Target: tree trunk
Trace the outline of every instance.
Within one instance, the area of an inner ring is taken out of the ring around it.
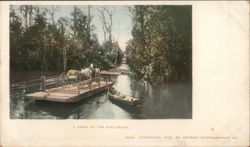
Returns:
[[[31,5],[29,9],[29,26],[33,25],[32,24],[32,19],[33,13],[32,15],[33,11],[33,6]]]
[[[91,20],[90,16],[91,18],[90,13],[91,6],[89,4],[88,6],[88,17],[87,30],[88,31],[87,36],[88,34],[87,39],[87,48],[90,49],[90,26]]]

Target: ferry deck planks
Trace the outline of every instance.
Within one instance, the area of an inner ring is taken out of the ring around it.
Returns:
[[[26,97],[31,99],[40,100],[50,101],[59,102],[66,102],[70,103],[79,101],[80,100],[85,99],[91,96],[107,89],[113,85],[113,82],[110,82],[100,81],[100,86],[98,83],[94,82],[91,84],[91,89],[85,84],[80,86],[79,90],[78,88],[75,84],[74,86],[73,84],[61,87],[54,88],[43,91],[41,91],[29,94],[26,94]]]

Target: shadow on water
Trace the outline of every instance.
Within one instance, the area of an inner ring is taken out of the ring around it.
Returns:
[[[78,102],[74,103],[63,103],[57,102],[39,101],[35,101],[27,106],[26,105],[25,109],[27,112],[31,112],[35,110],[39,110],[38,111],[37,113],[36,111],[32,117],[32,114],[29,114],[30,117],[34,118],[38,116],[39,114],[41,118],[48,116],[52,117],[59,119],[76,119],[87,118],[95,111],[99,108],[102,103],[105,103],[107,100],[106,94],[102,93],[103,94],[95,95],[95,98],[82,100]]]

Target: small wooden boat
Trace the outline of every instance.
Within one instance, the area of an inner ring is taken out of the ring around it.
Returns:
[[[113,88],[109,89],[108,88],[108,93],[110,100],[115,100],[113,101],[119,102],[123,104],[125,104],[129,106],[141,107],[140,106],[142,105],[142,101],[139,99],[129,96],[123,94]]]

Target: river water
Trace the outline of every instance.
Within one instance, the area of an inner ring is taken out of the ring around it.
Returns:
[[[124,94],[132,96],[143,100],[143,105],[141,108],[135,109],[128,108],[122,105],[118,105],[110,101],[107,96],[107,92],[101,93],[90,98],[73,104],[42,101],[35,101],[26,99],[20,94],[11,94],[10,109],[10,118],[15,119],[168,119],[175,118],[192,119],[192,82],[179,82],[150,84],[146,82],[141,82],[133,79],[130,75],[123,75],[113,76],[112,79],[115,83],[113,87]],[[128,69],[126,64],[122,64],[120,68]]]

